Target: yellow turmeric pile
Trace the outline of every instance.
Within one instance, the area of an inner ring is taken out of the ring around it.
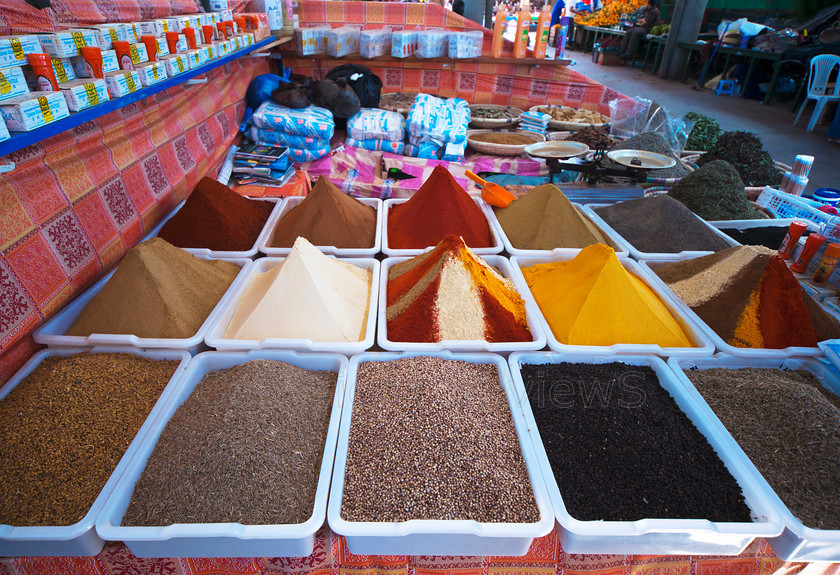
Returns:
[[[694,345],[681,326],[655,292],[642,280],[624,268],[612,248],[600,243],[585,248],[571,261],[540,264],[522,269],[523,275],[552,331],[560,343],[574,345],[609,346],[615,344],[652,344],[664,347],[690,347]]]

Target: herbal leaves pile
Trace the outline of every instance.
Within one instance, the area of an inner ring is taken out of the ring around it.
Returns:
[[[698,165],[702,166],[716,160],[726,160],[737,170],[746,187],[762,187],[766,185],[775,186],[781,182],[781,174],[769,153],[764,149],[760,139],[750,132],[736,131],[722,133],[712,148],[705,154],[698,159]]]

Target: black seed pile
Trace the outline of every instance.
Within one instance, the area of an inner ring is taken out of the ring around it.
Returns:
[[[766,226],[762,227],[739,229],[732,228],[728,229],[724,228],[720,230],[743,245],[760,245],[771,249],[778,250],[788,230],[788,226]]]
[[[176,523],[238,523],[246,525],[293,524],[305,522],[312,513],[337,377],[335,372],[306,370],[279,361],[255,360],[231,368],[208,372],[167,423],[136,485],[122,524],[132,526],[164,526]]]
[[[352,414],[341,515],[347,521],[400,522],[415,519],[462,520],[497,523],[534,523],[540,518],[506,396],[495,365],[427,357],[413,357],[387,361],[366,361],[359,365]]]
[[[716,522],[750,522],[750,511],[744,501],[741,489],[707,441],[659,383],[656,373],[649,367],[613,363],[600,365],[562,363],[547,365],[523,365],[521,372],[538,428],[563,500],[571,516],[583,521],[598,520],[634,521],[646,518],[705,519]]]

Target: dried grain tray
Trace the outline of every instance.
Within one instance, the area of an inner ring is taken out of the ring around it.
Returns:
[[[357,198],[361,203],[376,208],[376,226],[374,244],[371,248],[340,248],[333,246],[315,246],[323,253],[340,257],[373,257],[381,250],[382,218],[383,220],[382,200],[375,198]],[[292,247],[275,247],[268,245],[272,238],[277,225],[284,216],[302,202],[305,197],[288,197],[281,209],[273,212],[266,225],[266,233],[262,234],[258,247],[259,251],[269,256],[286,256],[292,251]]]
[[[499,128],[516,126],[519,122],[519,115],[525,112],[521,109],[509,106],[490,104],[470,104],[471,116],[469,127],[474,128]],[[511,118],[479,118],[472,115],[476,109],[508,110],[515,115]]]
[[[536,459],[536,455],[520,410],[506,361],[499,355],[486,353],[456,354],[446,351],[429,353],[365,353],[351,357],[327,514],[328,522],[332,530],[345,537],[350,552],[356,554],[395,555],[493,555],[520,556],[525,554],[534,538],[544,536],[551,531],[555,523],[548,496]],[[497,366],[501,384],[506,394],[525,463],[540,515],[540,520],[535,523],[482,523],[466,520],[412,520],[400,523],[370,522],[348,522],[340,517],[357,370],[359,363],[371,361],[381,362],[418,355],[424,355],[474,363],[493,364]]]
[[[506,234],[493,209],[489,208],[491,215],[491,223],[495,228],[496,232],[503,242],[505,251],[512,255],[527,257],[547,257],[560,254],[568,254],[575,255],[581,251],[581,248],[555,248],[551,250],[519,249],[513,246]],[[615,251],[618,257],[623,258],[629,256],[629,250],[625,247],[625,243],[614,237],[614,231],[608,232],[597,224],[595,224],[607,237],[609,244]],[[583,217],[595,223],[585,211],[580,204],[574,203],[573,204]]]
[[[532,143],[537,143],[545,141],[545,135],[526,130],[510,131],[506,133],[522,135],[533,140],[527,144],[504,144],[474,140],[472,136],[479,134],[490,133],[505,133],[505,132],[484,129],[482,130],[469,130],[467,133],[467,142],[469,147],[479,153],[503,156],[519,156],[525,153],[525,147]]]
[[[315,354],[270,350],[234,353],[205,352],[198,355],[191,361],[187,371],[177,385],[169,401],[151,429],[105,505],[96,524],[97,531],[103,539],[124,542],[134,555],[142,557],[305,557],[313,552],[315,533],[324,523],[331,474],[347,372],[348,359],[342,355],[321,353]],[[224,369],[257,359],[280,361],[308,370],[324,370],[338,373],[336,387],[312,514],[303,524],[245,525],[235,523],[177,524],[166,526],[122,526],[121,522],[130,502],[133,490],[165,426],[208,371]]]
[[[333,258],[371,271],[371,288],[368,303],[368,312],[363,340],[356,342],[323,342],[306,339],[268,338],[261,340],[229,339],[225,337],[225,333],[246,290],[257,275],[265,272],[282,263],[285,258],[266,257],[255,261],[217,315],[207,330],[206,339],[207,345],[221,351],[242,351],[272,349],[289,349],[303,351],[333,352],[348,355],[365,351],[373,345],[376,322],[376,308],[379,282],[380,262],[372,258]],[[319,320],[312,317],[313,322]]]
[[[811,372],[825,388],[835,395],[840,395],[840,376],[824,363],[815,359],[799,358],[775,359],[749,358],[737,358],[718,355],[713,358],[699,359],[670,359],[667,364],[675,373],[677,379],[683,386],[685,393],[696,405],[703,425],[720,438],[721,445],[756,486],[758,495],[767,501],[780,516],[785,529],[779,536],[765,536],[778,558],[784,561],[840,561],[840,530],[826,530],[806,527],[791,512],[756,468],[684,373],[686,370],[716,368],[736,369],[749,367],[794,370],[802,369]]]
[[[138,432],[83,519],[71,526],[20,526],[0,525],[0,556],[95,556],[102,550],[105,540],[97,534],[94,528],[96,519],[142,442],[165,407],[186,369],[191,356],[184,350],[139,350],[122,347],[103,347],[90,348],[72,347],[46,349],[35,354],[0,390],[0,398],[5,398],[18,383],[32,372],[42,360],[48,357],[64,357],[87,351],[93,353],[128,353],[156,360],[174,360],[180,363]]]
[[[599,123],[575,122],[563,121],[551,119],[548,124],[548,128],[558,130],[564,130],[577,131],[587,127],[602,129],[609,127],[609,122]],[[568,106],[558,106],[542,104],[533,106],[528,111],[538,112],[540,108],[561,108],[576,109]]]
[[[92,334],[88,336],[74,336],[64,335],[76,318],[90,301],[98,294],[117,269],[114,269],[79,296],[55,316],[46,322],[33,333],[33,338],[36,342],[53,347],[71,346],[88,347],[98,345],[124,346],[139,348],[159,348],[182,349],[194,354],[201,350],[207,332],[217,316],[226,305],[247,274],[253,261],[248,258],[212,258],[205,256],[195,256],[205,260],[216,259],[233,263],[242,268],[213,310],[193,337],[180,339],[144,338],[128,334]]]
[[[679,260],[693,259],[694,258],[715,253],[711,251],[684,251],[677,253],[656,253],[642,252],[637,249],[599,216],[595,211],[596,209],[608,206],[610,204],[587,204],[583,207],[584,211],[596,225],[609,234],[617,241],[622,248],[628,250],[631,257],[637,260],[672,260],[675,258]],[[738,242],[698,216],[698,219],[709,227],[714,233],[720,237],[730,246],[741,246]]]
[[[717,351],[726,353],[733,356],[744,358],[784,358],[798,356],[807,356],[812,357],[822,355],[821,350],[817,347],[790,347],[782,349],[762,348],[742,348],[729,345],[673,292],[664,281],[656,275],[655,270],[670,263],[675,263],[683,260],[676,258],[669,259],[649,260],[641,260],[638,264],[646,273],[650,283],[654,289],[663,294],[676,305],[680,305],[686,318],[694,324],[714,346]]]
[[[283,203],[283,198],[258,198],[250,201],[261,201],[270,202],[276,204],[266,221],[252,248],[246,251],[215,251],[205,248],[181,248],[190,253],[197,256],[205,256],[209,258],[252,258],[257,254],[259,246],[265,241],[265,237],[269,234],[271,229],[269,225],[275,215],[282,209]],[[185,199],[161,221],[158,223],[144,239],[145,240],[153,237],[157,237],[164,224],[176,214],[182,208],[186,201]]]
[[[513,380],[528,429],[560,528],[558,532],[565,553],[594,554],[626,554],[681,555],[689,554],[738,555],[757,537],[771,537],[779,534],[783,527],[778,512],[765,498],[755,478],[739,458],[732,453],[724,438],[710,423],[704,413],[692,402],[667,365],[659,358],[647,355],[560,355],[553,353],[516,352],[509,357]],[[651,367],[657,375],[661,386],[668,391],[679,407],[705,437],[742,488],[746,502],[756,520],[750,523],[730,522],[712,522],[705,519],[646,519],[635,521],[581,521],[570,516],[554,476],[532,412],[521,374],[522,364],[554,364],[563,362],[593,364],[620,362],[625,364]]]
[[[620,258],[622,265],[629,271],[644,281],[660,298],[689,337],[696,347],[663,347],[651,344],[636,344],[618,343],[611,346],[592,346],[563,344],[558,341],[541,311],[538,316],[541,325],[545,333],[549,348],[562,353],[606,355],[611,354],[653,354],[662,356],[698,357],[709,356],[714,353],[714,346],[697,321],[696,317],[684,303],[669,295],[671,290],[664,290],[650,277],[651,272],[629,258]],[[567,261],[574,259],[575,254],[560,254],[549,257],[527,257],[513,256],[511,260],[515,278],[524,285],[528,285],[520,269],[543,263]],[[539,309],[529,288],[526,293],[522,293],[524,299]]]
[[[404,203],[411,198],[393,198],[385,200],[383,205],[384,215],[382,219],[382,251],[385,255],[390,257],[411,256],[419,255],[429,247],[435,246],[427,246],[423,248],[409,249],[404,249],[390,248],[388,241],[388,220],[391,207],[395,205]],[[503,248],[502,242],[491,222],[493,216],[490,212],[489,206],[481,199],[473,196],[472,199],[481,209],[487,219],[492,241],[492,246],[483,248],[469,248],[476,254],[481,256],[498,254],[502,252]]]
[[[382,270],[380,275],[377,344],[383,349],[391,351],[428,351],[437,352],[447,350],[455,352],[465,352],[486,351],[498,353],[504,353],[519,350],[537,350],[545,347],[546,339],[543,329],[538,319],[540,313],[533,303],[525,299],[526,320],[534,340],[529,342],[489,342],[485,340],[447,340],[430,343],[391,341],[388,337],[386,314],[387,308],[387,294],[388,270],[394,265],[412,258],[406,257],[386,258],[382,263]],[[513,281],[517,290],[523,297],[528,290],[527,286],[515,278],[509,260],[499,254],[481,257],[487,264],[495,268],[503,276]]]

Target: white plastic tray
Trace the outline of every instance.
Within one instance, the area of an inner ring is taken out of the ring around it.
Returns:
[[[718,430],[711,425],[703,412],[690,400],[672,372],[661,359],[651,356],[619,356],[565,355],[550,353],[518,352],[510,355],[509,361],[516,391],[560,528],[558,533],[565,553],[596,554],[705,555],[736,555],[742,552],[754,538],[776,536],[784,527],[777,511],[762,495],[759,484],[740,459],[732,453]],[[656,373],[662,386],[708,441],[742,489],[748,506],[757,521],[749,523],[731,522],[714,522],[703,519],[644,519],[636,521],[580,521],[569,515],[553,473],[533,415],[521,375],[521,365],[526,364],[552,364],[564,362],[591,364],[611,363],[616,361],[631,365],[650,366]]]
[[[323,253],[340,257],[373,257],[381,250],[382,223],[383,215],[382,200],[375,198],[354,198],[363,204],[374,207],[376,211],[376,226],[374,244],[371,248],[340,248],[333,246],[315,246]],[[284,257],[291,252],[292,247],[273,247],[268,245],[280,220],[290,211],[296,207],[303,201],[304,197],[288,197],[281,209],[273,212],[267,223],[266,230],[261,236],[259,244],[259,251],[269,256],[275,257],[279,256]]]
[[[549,257],[553,255],[566,254],[570,254],[575,255],[581,251],[581,248],[555,248],[551,250],[519,249],[513,246],[492,208],[488,208],[488,212],[492,215],[491,220],[491,224],[495,226],[495,231],[502,241],[505,249],[510,255],[526,257]],[[608,238],[610,247],[613,247],[618,257],[629,257],[629,249],[624,241],[615,234],[614,230],[608,230],[603,228],[591,218],[590,214],[587,213],[580,204],[572,203],[581,214],[585,218],[589,220]]]
[[[282,209],[283,202],[283,198],[246,198],[252,201],[264,201],[276,204],[266,221],[252,248],[246,251],[215,251],[205,248],[181,248],[195,256],[205,256],[211,258],[252,258],[258,253],[258,248],[270,231],[269,224],[274,216]],[[157,237],[165,223],[170,219],[182,208],[186,201],[185,199],[148,233],[144,240],[153,237]]]
[[[328,522],[333,531],[345,536],[349,551],[355,554],[400,555],[490,555],[520,556],[525,554],[534,538],[548,534],[554,526],[554,520],[548,496],[518,403],[505,359],[498,355],[485,353],[469,354],[456,354],[447,351],[431,353],[364,353],[351,358],[348,375],[348,382],[343,407],[335,464],[327,513]],[[468,520],[412,520],[400,523],[368,522],[348,522],[340,517],[357,370],[359,363],[370,361],[380,362],[419,355],[424,355],[477,363],[489,363],[497,366],[501,384],[507,396],[518,438],[540,515],[540,521],[531,524],[484,523]]]
[[[684,251],[676,253],[651,253],[639,251],[596,213],[595,209],[606,207],[611,204],[586,204],[583,208],[584,212],[603,230],[609,234],[624,248],[627,249],[632,257],[637,260],[653,260],[678,258],[680,260],[692,259],[698,257],[711,254],[716,252],[710,251]],[[718,236],[726,242],[729,247],[742,245],[704,220],[698,217],[697,219],[704,224]]]
[[[104,353],[108,352],[127,353],[156,360],[173,360],[181,362],[141,427],[83,519],[72,526],[12,526],[5,524],[0,525],[0,556],[93,556],[98,554],[104,546],[104,540],[94,531],[94,524],[107,499],[151,428],[168,401],[187,367],[191,355],[182,350],[138,350],[116,347],[67,347],[45,349],[35,354],[0,390],[0,401],[7,396],[18,383],[32,372],[43,359],[57,356],[64,357],[87,351],[94,353]]]
[[[529,342],[489,342],[485,340],[446,340],[434,343],[406,342],[392,341],[388,339],[386,314],[387,308],[387,294],[388,272],[391,266],[412,258],[387,258],[383,261],[380,275],[377,343],[383,349],[391,351],[441,351],[445,350],[456,351],[485,351],[504,353],[519,350],[536,350],[544,348],[546,344],[546,337],[538,317],[540,315],[534,303],[523,296],[528,290],[527,285],[515,278],[509,260],[503,256],[491,255],[482,258],[487,264],[496,268],[503,276],[512,280],[517,290],[525,301],[526,320],[534,340]]]
[[[781,349],[761,348],[740,348],[728,344],[671,290],[666,283],[657,276],[654,270],[667,264],[682,261],[678,259],[662,259],[654,261],[640,261],[638,265],[648,273],[649,281],[659,292],[664,294],[674,303],[681,304],[685,315],[713,344],[717,350],[738,357],[767,358],[782,358],[796,356],[818,356],[823,354],[818,347],[790,347]]]
[[[747,367],[791,369],[804,369],[814,374],[824,387],[836,395],[840,395],[840,376],[824,363],[815,359],[801,358],[773,359],[743,358],[728,357],[721,354],[713,358],[693,359],[681,359],[673,358],[667,362],[675,373],[678,381],[684,386],[687,395],[696,405],[704,424],[720,437],[723,447],[756,484],[760,495],[778,511],[785,526],[784,532],[777,537],[767,536],[768,541],[778,558],[787,561],[840,561],[840,530],[825,530],[806,527],[791,512],[763,477],[717,417],[685,374],[683,370],[717,368],[735,369]]]
[[[805,220],[796,220],[795,218],[775,219],[736,220],[724,220],[708,221],[709,224],[719,229],[736,229],[740,230],[761,227],[789,227],[790,223],[797,221],[803,221],[803,223],[809,224],[809,228],[815,231],[819,230],[818,226]]]
[[[137,557],[303,557],[311,554],[314,546],[314,535],[324,522],[331,474],[348,366],[347,358],[338,354],[301,354],[291,351],[253,351],[245,353],[204,352],[195,357],[160,415],[106,503],[96,524],[96,530],[104,540],[123,541]],[[120,526],[121,521],[128,507],[135,486],[165,426],[207,372],[232,367],[256,359],[281,361],[309,370],[325,370],[337,372],[338,376],[312,515],[305,523],[280,525],[244,525],[236,523],[177,524],[166,526]]]
[[[390,210],[392,206],[406,202],[411,198],[392,198],[384,201],[383,209],[384,215],[382,219],[382,252],[389,257],[414,256],[419,254],[426,250],[429,246],[417,249],[398,249],[389,247],[388,236],[388,223]],[[498,254],[502,252],[504,247],[495,227],[492,223],[493,216],[492,212],[482,199],[477,197],[472,197],[473,201],[480,207],[487,221],[492,241],[492,246],[483,248],[470,248],[474,253],[481,256]]]
[[[671,296],[650,278],[650,271],[643,268],[636,262],[627,258],[620,258],[622,265],[629,271],[644,280],[660,298],[689,337],[697,347],[663,347],[651,344],[632,344],[618,343],[611,346],[589,346],[564,344],[558,341],[541,311],[537,316],[545,333],[548,345],[553,350],[566,353],[608,355],[609,354],[653,354],[663,356],[683,356],[692,357],[709,356],[714,353],[714,346],[696,321],[696,316],[688,313],[689,309],[683,302]],[[544,263],[574,260],[574,255],[564,254],[545,258],[527,258],[515,256],[511,258],[513,271],[518,285],[527,287],[527,283],[522,273],[521,268]],[[526,302],[532,303],[537,310],[540,310],[529,288],[522,294]]]
[[[242,268],[215,307],[195,334],[189,338],[172,339],[152,338],[143,338],[128,334],[92,334],[88,336],[74,336],[64,335],[76,318],[90,301],[98,294],[116,270],[116,268],[102,278],[34,332],[32,337],[36,342],[53,347],[69,346],[88,347],[98,345],[123,346],[138,348],[158,348],[185,349],[194,355],[202,347],[205,334],[245,277],[252,263],[249,258],[217,258],[236,264]],[[205,260],[216,259],[205,256],[195,256]]]
[[[221,351],[245,351],[257,349],[294,349],[302,351],[319,351],[340,353],[347,355],[362,352],[373,346],[377,316],[376,311],[380,269],[380,262],[372,258],[333,258],[341,261],[371,271],[371,286],[364,340],[357,342],[323,342],[306,339],[269,338],[261,340],[231,339],[225,337],[225,333],[246,290],[251,284],[255,276],[265,272],[279,264],[286,258],[272,258],[266,257],[255,261],[219,312],[214,318],[207,331],[206,344]],[[318,317],[311,320],[318,321]]]

